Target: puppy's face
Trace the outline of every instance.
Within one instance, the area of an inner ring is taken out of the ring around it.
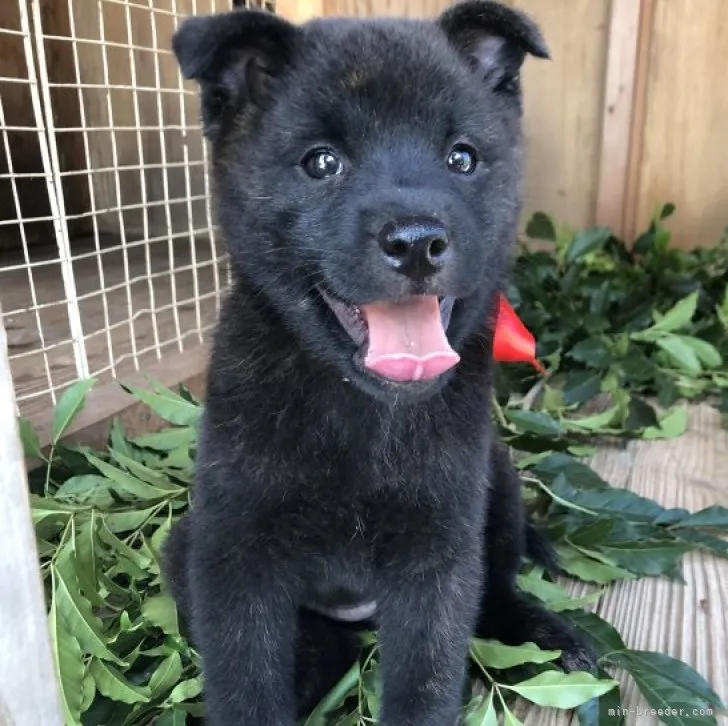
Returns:
[[[173,43],[184,72],[202,83],[203,121],[212,144],[218,213],[237,271],[272,305],[309,354],[336,366],[339,373],[378,397],[433,395],[453,372],[466,338],[482,332],[507,261],[519,214],[521,161],[519,70],[526,52],[548,54],[537,30],[526,17],[492,2],[472,2],[453,7],[436,21],[318,20],[298,28],[263,12],[245,11],[187,21]]]

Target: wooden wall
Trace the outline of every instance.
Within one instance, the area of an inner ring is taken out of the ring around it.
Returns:
[[[630,239],[642,229],[659,203],[673,201],[678,211],[670,222],[676,245],[715,244],[728,222],[728,95],[722,91],[728,59],[728,14],[724,0],[538,0],[506,0],[532,14],[541,25],[552,51],[552,61],[529,59],[524,70],[528,151],[526,193],[527,213],[542,209],[573,225],[608,224]],[[100,87],[83,89],[80,98],[89,132],[87,162],[81,133],[64,133],[57,138],[65,170],[150,165],[148,169],[96,172],[90,177],[69,177],[63,185],[70,211],[88,210],[92,196],[97,209],[110,211],[97,215],[100,231],[118,232],[122,222],[128,233],[138,235],[146,224],[151,234],[165,230],[168,211],[175,230],[187,230],[189,213],[195,227],[205,224],[205,201],[186,202],[187,196],[205,194],[202,166],[203,144],[198,131],[186,133],[179,126],[197,123],[197,96],[155,91],[158,64],[161,89],[194,91],[193,84],[180,85],[176,64],[168,49],[174,22],[164,11],[192,12],[194,0],[154,0],[154,15],[139,3],[73,1],[76,35],[91,42],[79,43],[80,83]],[[297,22],[318,14],[368,16],[380,14],[432,17],[449,5],[451,0],[277,0],[277,12]],[[53,81],[73,81],[73,59],[69,42],[46,40]],[[71,128],[80,125],[78,90],[58,89],[52,91],[58,126]],[[0,76],[25,73],[18,38],[0,34]],[[45,33],[68,36],[67,3],[42,3]],[[3,102],[17,114],[27,113],[26,91],[2,83]],[[32,137],[25,133],[17,155],[33,168],[39,165]],[[145,197],[150,203],[171,199],[171,205],[117,212],[117,207],[141,204]],[[229,0],[197,0],[198,11],[228,8]],[[11,27],[15,19],[4,20],[18,0],[1,3],[3,26]],[[0,187],[0,215],[7,215],[7,185]],[[104,39],[119,46],[106,49],[107,76],[100,44],[102,28]],[[43,204],[42,195],[26,192],[27,204]],[[150,52],[155,35],[159,53]],[[105,126],[125,127],[112,134]],[[165,171],[158,167],[165,161],[173,166]],[[131,91],[132,81],[144,90]],[[116,88],[104,89],[105,79]]]
[[[638,224],[644,224],[651,214],[656,201],[669,199],[678,204],[674,228],[679,231],[681,244],[688,244],[695,241],[708,244],[717,239],[728,224],[728,13],[726,0],[653,0],[649,32],[649,55],[647,64],[644,103],[644,125],[641,129],[641,152],[635,193]]]

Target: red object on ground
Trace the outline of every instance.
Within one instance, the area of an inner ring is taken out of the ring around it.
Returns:
[[[536,346],[534,337],[521,321],[505,296],[501,294],[499,300],[499,308],[496,323],[493,345],[493,355],[495,360],[501,362],[522,362],[531,363],[542,375],[546,372],[543,366],[536,358],[535,352]]]

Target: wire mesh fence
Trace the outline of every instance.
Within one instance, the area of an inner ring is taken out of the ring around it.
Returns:
[[[207,150],[200,131],[196,89],[182,80],[169,45],[174,30],[187,15],[229,10],[230,0],[7,0],[0,4],[0,295],[18,404],[24,415],[48,408],[66,386],[81,377],[112,378],[202,343],[214,323],[227,279],[227,258],[214,230],[206,170]],[[273,11],[273,3],[249,3]]]

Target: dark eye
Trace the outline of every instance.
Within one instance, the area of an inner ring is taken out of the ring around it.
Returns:
[[[475,150],[468,146],[463,144],[458,144],[451,151],[447,159],[447,163],[448,167],[452,172],[462,174],[469,174],[473,172],[476,166],[476,157]]]
[[[343,164],[336,154],[329,149],[315,149],[307,154],[302,161],[302,165],[306,173],[311,177],[315,179],[325,179],[340,174],[343,170]]]

